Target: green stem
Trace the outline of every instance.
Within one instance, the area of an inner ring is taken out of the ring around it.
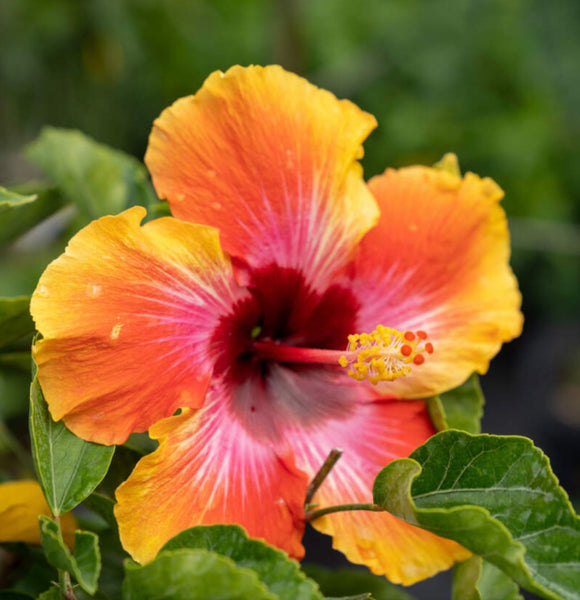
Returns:
[[[59,583],[61,594],[65,600],[76,600],[69,572],[58,569]]]
[[[62,596],[66,600],[76,600],[76,599],[69,571],[58,569],[58,573],[60,592]],[[61,537],[62,537],[62,532],[61,525],[60,516],[55,516],[54,520],[58,525]]]
[[[367,511],[381,512],[385,510],[381,506],[370,503],[355,504],[347,504],[328,507],[320,509],[310,510],[306,512],[305,517],[307,522],[310,522],[325,515],[339,512],[360,510]]]
[[[343,451],[337,448],[333,448],[315,476],[308,486],[305,499],[305,506],[307,510],[315,494],[338,460],[341,456]]]
[[[384,511],[384,509],[378,505],[369,503],[358,503],[340,505],[317,509],[311,508],[311,502],[316,492],[324,481],[343,453],[342,449],[333,448],[309,485],[307,489],[305,501],[305,520],[309,522],[325,515],[338,512],[359,510],[368,511],[376,511],[374,512]]]
[[[337,506],[328,506],[325,508],[319,508],[315,510],[310,510],[306,511],[306,520],[309,522],[324,516],[325,515],[329,515],[336,512],[344,512],[350,510],[369,510],[375,512],[383,512],[385,509],[377,504],[340,504]]]

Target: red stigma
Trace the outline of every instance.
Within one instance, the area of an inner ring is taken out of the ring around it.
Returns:
[[[429,342],[425,344],[425,349],[427,353],[432,354],[434,350],[432,343]]]
[[[404,333],[404,337],[407,341],[411,341],[415,340],[415,336],[416,337],[414,333],[410,331],[408,331]]]
[[[428,336],[426,332],[421,330],[420,330],[416,332],[418,337],[423,340],[427,339]]]
[[[425,359],[423,355],[421,354],[417,354],[413,359],[414,364],[416,365],[420,365],[424,363]]]
[[[406,344],[401,347],[400,351],[403,356],[410,356],[412,352],[412,347]]]

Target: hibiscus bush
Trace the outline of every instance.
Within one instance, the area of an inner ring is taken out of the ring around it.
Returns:
[[[491,178],[461,172],[456,156],[447,153],[437,164],[390,169],[366,182],[360,165],[365,137],[378,125],[372,115],[278,66],[230,68],[210,75],[197,93],[175,101],[154,123],[144,163],[75,131],[48,127],[24,152],[45,174],[45,180],[0,189],[0,245],[44,245],[55,260],[45,265],[32,295],[0,298],[0,363],[9,374],[0,391],[16,405],[22,379],[31,380],[29,432],[3,427],[0,438],[11,458],[0,486],[0,598],[219,599],[412,599],[405,587],[452,568],[451,599],[514,600],[526,591],[546,599],[580,598],[580,523],[546,456],[528,438],[481,434],[483,399],[478,379],[503,345],[518,336],[522,330],[521,295],[509,264],[510,242],[501,189]],[[303,534],[308,525],[324,533],[355,568],[335,571],[300,561],[304,557]]]

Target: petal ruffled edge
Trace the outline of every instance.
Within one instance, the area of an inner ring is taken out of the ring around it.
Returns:
[[[406,457],[434,433],[425,404],[420,401],[381,400],[373,403],[358,404],[352,414],[343,420],[329,420],[310,430],[287,430],[287,438],[295,453],[297,465],[312,478],[333,448],[341,448],[343,454],[312,500],[317,509],[350,503],[372,503],[372,489],[375,477],[384,466],[396,458]],[[391,582],[409,585],[429,577],[469,557],[471,553],[457,543],[408,524],[386,512],[349,511],[326,515],[311,522],[314,528],[333,537],[333,547],[343,553],[351,562],[365,565],[376,575],[385,575]]]
[[[180,532],[195,525],[223,523],[239,524],[245,528],[249,536],[259,538],[286,551],[292,557],[301,558],[304,552],[301,542],[304,526],[303,504],[307,482],[304,474],[296,469],[291,455],[281,453],[270,445],[253,439],[228,411],[227,403],[218,398],[193,415],[188,408],[181,414],[159,422],[151,430],[150,435],[161,442],[159,448],[139,462],[130,477],[117,490],[115,511],[123,547],[140,563],[150,562],[166,542]]]
[[[178,100],[155,121],[145,159],[159,196],[168,200],[173,214],[179,219],[219,227],[224,249],[256,266],[272,263],[302,269],[314,284],[325,280],[347,261],[354,246],[378,218],[376,203],[364,184],[361,167],[357,160],[362,157],[362,142],[376,125],[376,119],[347,100],[342,100],[275,65],[269,66],[233,67],[225,73],[218,71],[209,76],[197,94]]]
[[[83,438],[105,444],[122,443],[131,433],[141,431],[183,406],[201,407],[217,353],[211,345],[211,335],[221,315],[226,314],[242,293],[236,284],[228,257],[222,252],[216,230],[179,221],[169,217],[140,225],[146,210],[136,206],[116,216],[104,217],[88,225],[71,239],[65,253],[47,267],[32,297],[31,312],[43,338],[34,344],[33,353],[38,366],[39,380],[53,418],[64,421],[73,432]]]
[[[504,343],[520,335],[522,327],[521,295],[509,264],[510,246],[506,215],[499,204],[504,192],[490,179],[468,173],[463,177],[442,169],[415,166],[396,170],[389,169],[368,183],[380,206],[381,218],[378,224],[361,242],[353,273],[352,288],[358,298],[365,298],[359,313],[359,327],[368,333],[380,324],[402,331],[425,331],[434,349],[432,356],[425,352],[425,362],[407,376],[379,385],[381,393],[406,398],[427,397],[458,386],[473,372],[486,373],[491,359]]]

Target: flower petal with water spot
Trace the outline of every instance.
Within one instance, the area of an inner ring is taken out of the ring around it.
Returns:
[[[253,438],[230,413],[227,400],[218,392],[206,406],[194,415],[188,408],[181,414],[162,421],[151,429],[150,435],[160,441],[160,446],[154,453],[142,458],[129,478],[116,491],[117,504],[115,510],[123,546],[139,562],[149,562],[167,541],[186,528],[201,524],[229,523],[242,525],[251,537],[262,538],[299,559],[305,554],[301,542],[304,526],[303,504],[307,483],[306,476],[295,468],[292,455],[283,449]]]
[[[229,260],[220,249],[216,230],[165,218],[139,226],[146,210],[136,207],[114,217],[105,217],[92,223],[71,239],[65,253],[50,265],[41,278],[32,299],[31,311],[43,339],[36,342],[33,350],[43,391],[54,419],[62,419],[73,432],[85,439],[107,444],[124,442],[130,433],[146,430],[154,423],[184,406],[198,407],[203,404],[205,391],[212,372],[215,355],[208,343],[208,335],[241,294],[234,281]]]

